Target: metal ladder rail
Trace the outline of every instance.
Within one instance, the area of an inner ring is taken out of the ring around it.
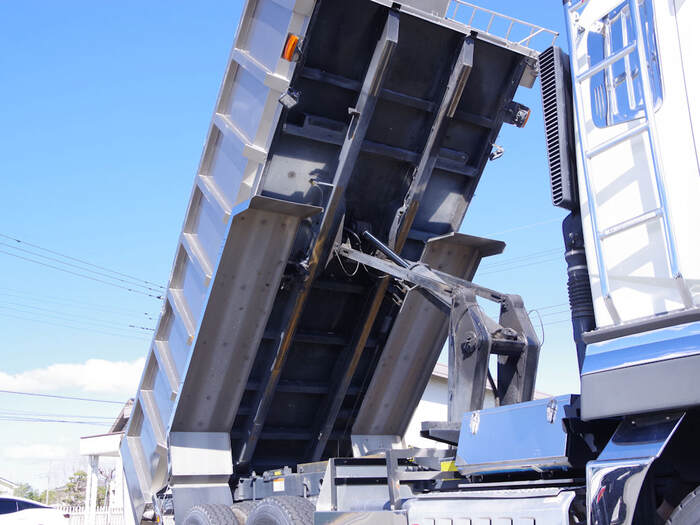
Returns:
[[[588,143],[585,135],[582,131],[584,124],[582,117],[583,113],[583,101],[576,88],[573,93],[576,110],[576,131],[578,142],[583,153],[582,165],[590,219],[594,237],[594,246],[602,297],[614,324],[620,324],[620,317],[612,299],[609,284],[600,237],[597,233],[599,230],[595,199],[588,167],[588,160],[585,152],[589,151]],[[567,24],[567,32],[569,47],[572,56],[571,65],[572,80],[577,85],[590,76],[594,75],[597,71],[590,69],[582,75],[579,73],[577,65],[575,39],[577,33],[574,20],[574,7],[578,7],[582,3],[570,0],[566,10]],[[606,60],[594,67],[604,69]]]
[[[572,61],[572,75],[577,85],[609,67],[620,60],[628,60],[629,55],[636,50],[640,61],[640,74],[643,86],[641,107],[644,111],[645,116],[642,123],[590,149],[585,136],[581,131],[582,126],[583,102],[576,91],[575,95],[577,108],[578,136],[584,156],[583,162],[585,183],[588,196],[588,207],[595,239],[595,245],[602,295],[614,324],[620,324],[621,319],[612,299],[607,269],[604,262],[602,240],[654,219],[660,219],[663,226],[665,253],[671,276],[676,282],[685,307],[692,307],[692,297],[679,269],[675,240],[672,232],[663,176],[663,169],[658,154],[658,142],[656,138],[656,125],[654,112],[649,110],[649,102],[652,98],[645,49],[645,44],[641,28],[641,18],[636,0],[631,1],[635,25],[635,41],[599,63],[582,72],[578,71],[576,60]],[[588,160],[621,143],[645,131],[649,138],[654,173],[656,194],[659,207],[619,223],[601,231],[598,227],[597,203],[588,167]],[[569,38],[570,48],[574,50],[572,33],[574,29],[571,14],[573,10],[570,5],[567,14],[569,21]]]
[[[658,134],[655,115],[647,55],[646,42],[644,38],[639,4],[637,0],[630,0],[634,20],[640,67],[640,77],[642,81],[642,104],[648,124],[648,133],[650,141],[650,147],[653,164],[655,182],[663,227],[667,260],[672,279],[674,279],[683,303],[686,308],[693,307],[693,301],[690,289],[682,274],[678,258],[675,236],[672,228],[671,213],[668,204],[665,186],[665,174],[661,159],[658,155],[659,149]]]

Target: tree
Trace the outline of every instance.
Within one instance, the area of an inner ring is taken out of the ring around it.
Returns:
[[[109,489],[105,486],[99,486],[97,489],[97,505],[98,507],[107,506],[106,501],[108,498],[107,494]]]
[[[56,491],[52,489],[48,491],[48,496],[46,490],[42,491],[41,493],[37,493],[36,501],[46,504],[53,504],[57,503],[57,496]]]
[[[41,501],[41,496],[30,484],[26,483],[20,483],[14,491],[14,496],[20,497],[37,501]]]
[[[85,503],[85,494],[87,483],[87,474],[85,471],[79,470],[69,477],[66,487],[64,501],[66,504],[74,506],[77,505],[81,505]]]
[[[111,484],[114,478],[115,472],[114,468],[109,469],[107,468],[99,468],[98,473],[102,486],[98,487],[97,499],[98,501],[98,506],[109,506],[111,493]]]

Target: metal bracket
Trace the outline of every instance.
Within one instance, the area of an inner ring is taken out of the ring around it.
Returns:
[[[255,397],[253,414],[244,430],[242,444],[238,450],[236,459],[238,464],[246,465],[251,462],[269,411],[275,391],[315,276],[330,252],[335,234],[342,223],[341,219],[344,213],[344,192],[358,157],[378,99],[378,93],[387,75],[391,58],[398,42],[399,26],[399,14],[391,9],[387,15],[382,34],[377,42],[355,107],[359,114],[352,135],[348,134],[342,146],[333,180],[333,187],[311,250],[308,263],[309,273],[297,293],[296,299],[285,313],[286,329],[281,332],[276,351],[267,365],[265,376],[261,382],[264,386]]]
[[[450,318],[448,366],[448,422],[461,422],[464,413],[473,410],[477,410],[483,407],[492,341],[491,332],[485,325],[486,316],[476,301],[476,295],[473,290],[463,289],[454,294]]]
[[[493,144],[493,149],[491,153],[489,155],[489,161],[493,161],[499,158],[504,155],[505,149],[497,144]]]
[[[406,195],[403,206],[397,211],[390,229],[389,245],[395,249],[402,244],[417,211],[418,203],[424,193],[438,157],[440,140],[445,133],[447,120],[453,118],[473,67],[474,55],[474,41],[472,37],[466,37],[461,43],[459,52],[443,95],[441,103],[435,115],[431,131],[414,174],[412,183]]]
[[[540,344],[520,296],[501,293],[432,269],[425,265],[404,260],[367,231],[362,236],[390,260],[382,259],[343,245],[335,246],[338,255],[378,270],[400,281],[412,283],[436,306],[450,316],[449,350],[449,421],[460,422],[464,412],[483,408],[486,385],[489,375],[488,363],[491,352],[499,355],[498,382],[495,393],[503,405],[532,400],[539,355]],[[501,311],[498,323],[488,317],[477,303],[477,296],[500,303]]]
[[[294,107],[298,103],[300,96],[300,92],[290,89],[289,89],[279,97],[279,101],[285,108],[290,109]]]

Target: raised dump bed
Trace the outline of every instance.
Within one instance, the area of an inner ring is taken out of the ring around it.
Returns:
[[[444,18],[448,2],[344,0],[249,0],[245,6],[188,207],[167,294],[121,451],[136,519],[155,493],[169,484],[173,489],[176,513],[199,502],[231,503],[230,483],[255,471],[352,454],[351,435],[378,436],[402,435],[426,385],[447,335],[447,318],[424,297],[363,266],[341,261],[331,249],[338,240],[366,250],[360,236],[366,229],[407,259],[471,280],[481,257],[501,252],[503,243],[456,234],[504,121],[520,124],[528,111],[511,101],[518,85],[533,83],[536,53],[516,43]],[[426,13],[411,4],[429,6]]]

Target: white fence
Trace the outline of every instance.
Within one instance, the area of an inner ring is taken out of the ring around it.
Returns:
[[[94,521],[90,522],[87,518],[86,508],[83,506],[57,506],[56,509],[65,514],[70,514],[70,525],[124,525],[123,513],[123,509],[118,507],[97,507],[96,509]]]

